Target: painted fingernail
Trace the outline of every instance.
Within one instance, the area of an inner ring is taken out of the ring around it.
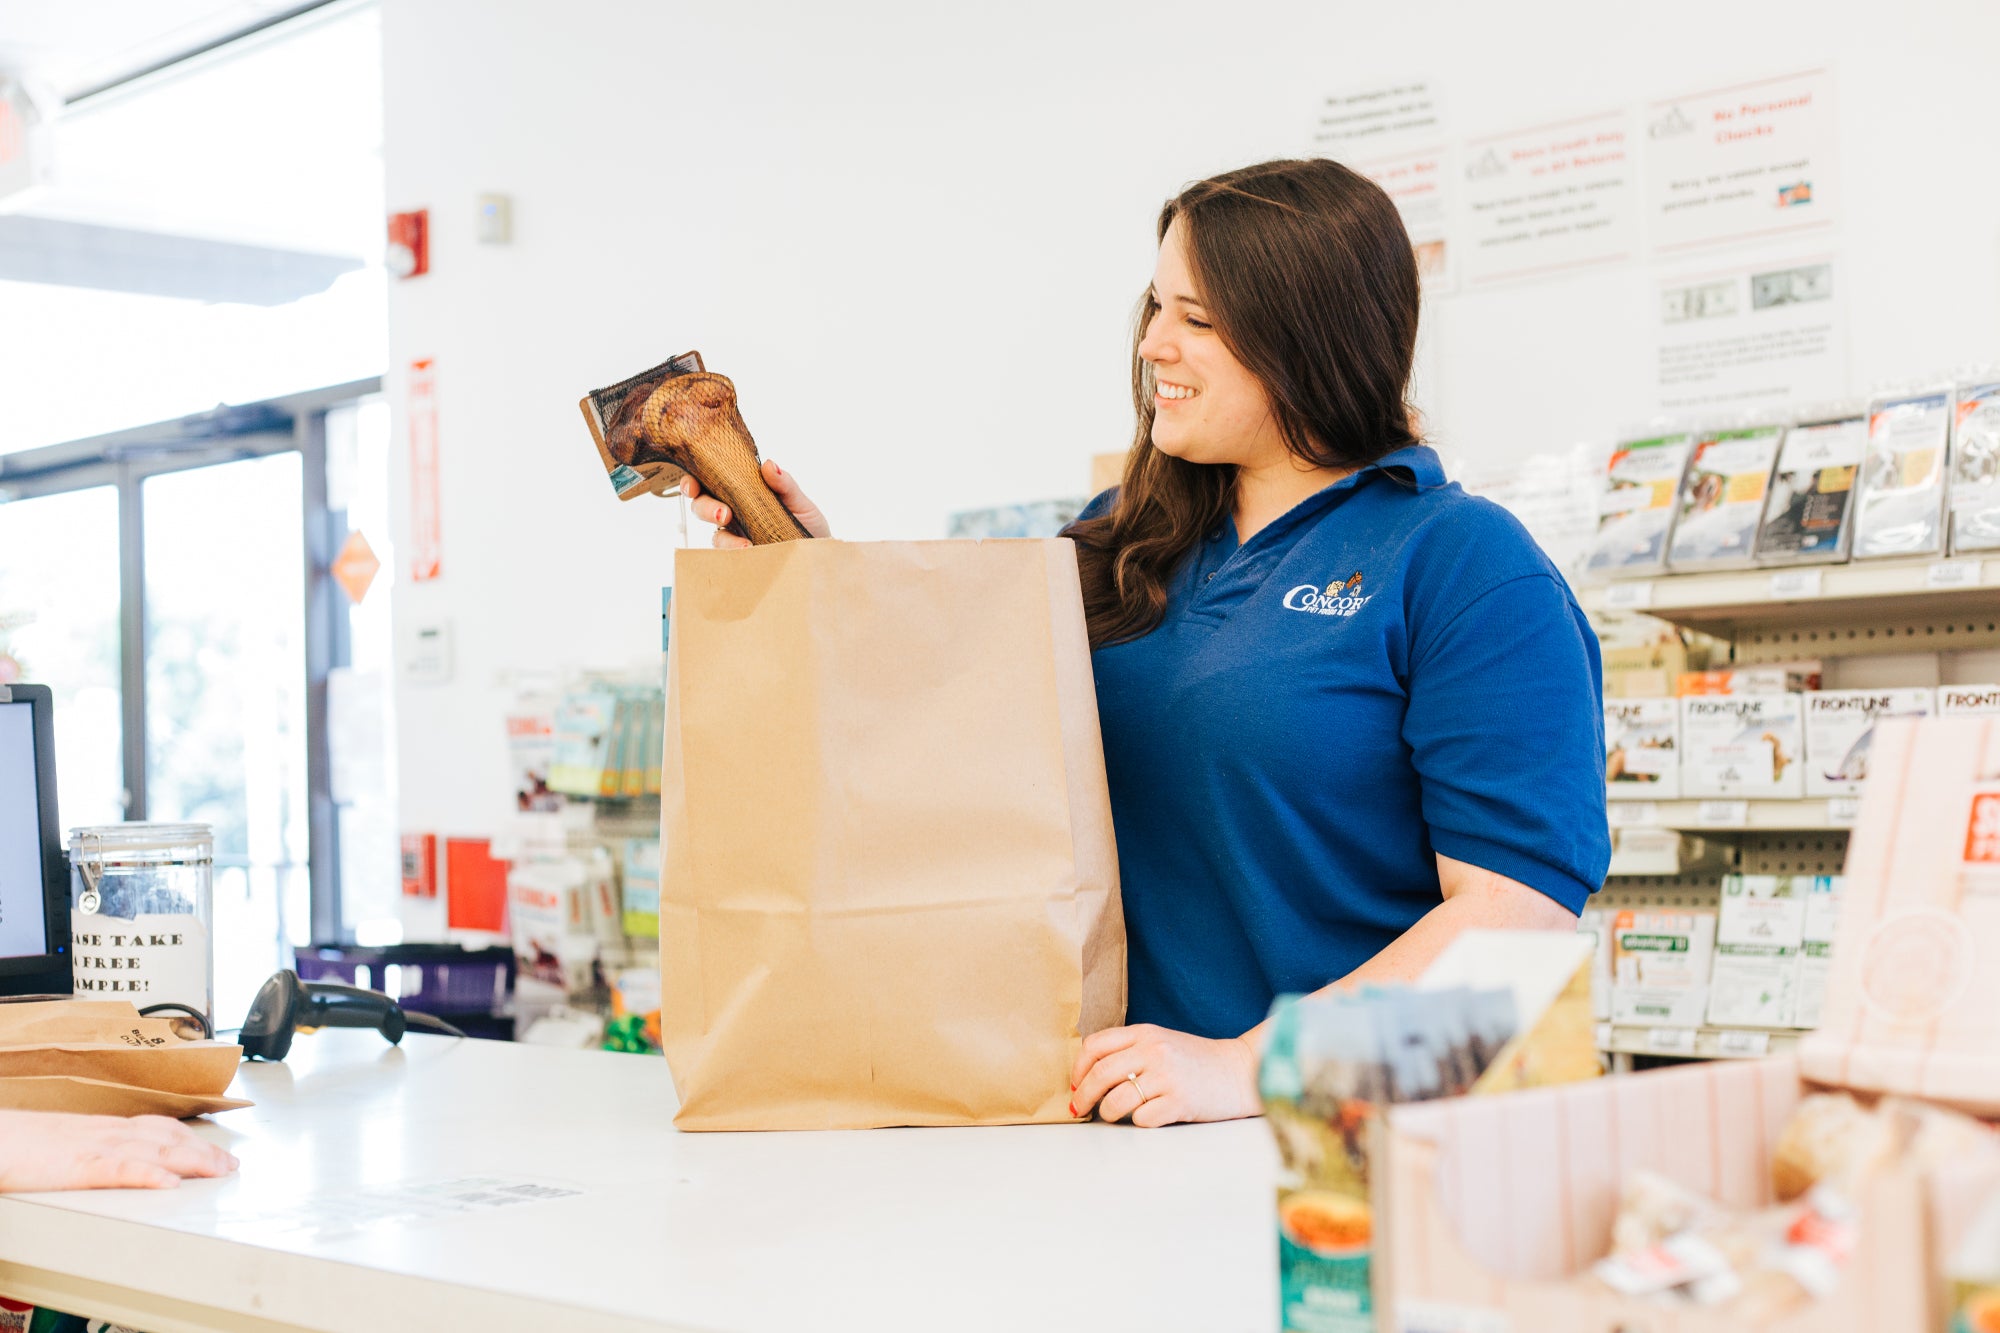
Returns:
[[[1076,1085],[1072,1083],[1069,1088],[1069,1089],[1073,1094],[1076,1090]]]
[[[1073,1118],[1077,1118],[1079,1114],[1074,1106],[1072,1101],[1068,1107],[1069,1115]]]
[[[783,475],[782,468],[772,459],[771,464],[774,474]]]

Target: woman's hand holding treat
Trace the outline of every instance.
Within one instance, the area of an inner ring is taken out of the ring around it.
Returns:
[[[832,535],[828,521],[816,505],[805,495],[791,475],[784,473],[775,462],[767,459],[760,465],[764,481],[783,504],[814,538],[828,538]],[[733,516],[719,500],[703,492],[698,482],[691,476],[684,476],[681,482],[682,494],[692,500],[696,517],[717,527],[711,544],[719,549],[748,548],[752,542],[726,529]]]
[[[1085,1117],[1095,1107],[1100,1118],[1109,1121],[1127,1119],[1138,1127],[1155,1127],[1179,1122],[1218,1121],[1256,1116],[1263,1113],[1256,1086],[1259,1050],[1249,1036],[1219,1040],[1203,1038],[1148,1024],[1102,1030],[1086,1038],[1072,1072],[1072,1113]]]

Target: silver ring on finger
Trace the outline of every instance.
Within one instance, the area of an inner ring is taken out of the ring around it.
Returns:
[[[1137,1071],[1127,1075],[1126,1081],[1130,1083],[1140,1099],[1140,1105],[1150,1100],[1139,1080]]]

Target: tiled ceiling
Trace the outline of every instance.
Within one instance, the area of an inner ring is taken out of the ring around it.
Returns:
[[[0,68],[24,72],[67,98],[153,66],[302,7],[299,0],[0,0]]]

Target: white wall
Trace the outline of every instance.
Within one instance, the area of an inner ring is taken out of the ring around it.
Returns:
[[[396,589],[398,620],[446,615],[456,631],[457,673],[451,685],[400,687],[401,793],[406,829],[475,834],[495,828],[507,797],[500,719],[508,671],[638,663],[657,652],[657,610],[678,519],[667,501],[615,502],[575,408],[580,394],[693,346],[736,381],[760,447],[804,480],[847,538],[935,537],[950,509],[1081,492],[1089,455],[1128,443],[1127,336],[1131,306],[1149,278],[1155,210],[1187,179],[1305,148],[1316,97],[1338,86],[1409,75],[1435,79],[1458,138],[1831,63],[1837,79],[1846,197],[1841,237],[1854,387],[2000,353],[2000,175],[1986,169],[1994,147],[1991,50],[2000,49],[2000,7],[1983,0],[1886,7],[1824,0],[1695,0],[1672,7],[1533,0],[1505,4],[1195,3],[663,3],[646,0],[384,0],[388,206],[432,209],[433,272],[391,291],[392,398],[412,357],[438,359],[444,468],[444,578]],[[1436,441],[1471,457],[1509,458],[1602,435],[1646,412],[1652,393],[1650,272],[1638,265],[1437,299],[1428,311],[1419,398]],[[473,195],[490,189],[514,196],[516,242],[503,249],[473,243]]]

